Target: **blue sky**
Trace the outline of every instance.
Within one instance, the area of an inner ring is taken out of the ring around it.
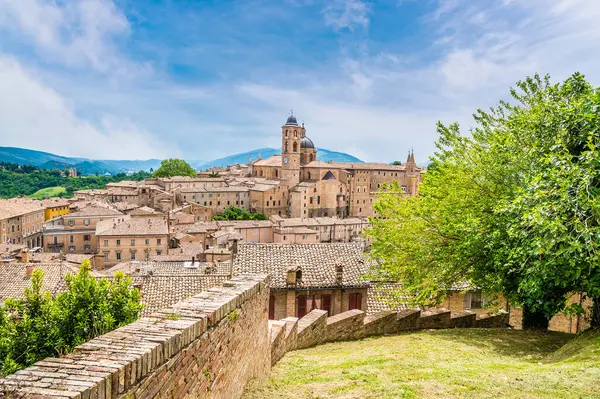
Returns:
[[[496,104],[516,81],[534,73],[550,73],[555,80],[562,79],[579,70],[595,84],[600,84],[600,23],[600,1],[594,0],[263,0],[229,1],[169,0],[1,0],[0,11],[0,145],[21,146],[65,155],[109,159],[135,159],[175,157],[207,160],[256,148],[280,146],[279,129],[291,109],[307,127],[307,133],[319,147],[348,152],[367,161],[404,160],[409,148],[414,148],[418,162],[425,162],[433,150],[436,121],[459,122],[467,135],[473,111]]]

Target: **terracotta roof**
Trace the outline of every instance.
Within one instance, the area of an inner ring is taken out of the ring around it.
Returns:
[[[188,233],[205,233],[209,231],[219,230],[219,225],[215,222],[203,223],[205,222],[199,222],[197,223],[196,223],[187,230]]]
[[[355,170],[381,170],[399,172],[404,172],[406,169],[406,165],[392,165],[385,163],[355,162],[357,163],[343,162],[333,162],[313,161],[303,166],[306,168],[338,169]],[[419,171],[421,168],[415,166],[415,171]]]
[[[24,289],[31,286],[31,278],[26,276],[26,268],[27,264],[21,263],[0,264],[0,302],[9,298],[21,299],[24,298]],[[43,286],[43,290],[48,291],[52,294],[58,292],[66,274],[73,271],[68,267],[60,263],[50,263],[46,264],[40,263],[31,263],[32,266],[44,272]]]
[[[14,217],[26,214],[37,211],[44,211],[45,207],[42,202],[43,201],[34,200],[27,198],[13,198],[11,199],[0,199],[0,219],[5,219]]]
[[[168,276],[227,275],[230,273],[230,261],[213,263],[209,262],[200,262],[196,261],[192,267],[188,267],[191,263],[191,256],[188,256],[186,260],[182,261],[168,261],[164,262],[156,261],[132,262],[124,262],[117,265],[112,268],[102,271],[106,275],[111,275],[120,270],[131,276]]]
[[[177,189],[183,193],[204,193],[204,192],[208,193],[231,192],[247,192],[248,188],[244,186],[237,185],[233,186],[209,187],[197,187],[183,188]]]
[[[299,226],[301,227],[275,227],[274,231],[280,234],[317,234],[317,231],[309,229],[310,228]]]
[[[58,207],[68,206],[70,205],[70,201],[66,199],[62,198],[49,198],[40,201],[45,208]]]
[[[282,156],[280,155],[274,155],[264,160],[260,160],[254,163],[253,166],[282,166]]]
[[[400,295],[399,292],[400,284],[396,283],[371,283],[367,293],[367,315],[376,314],[385,311],[395,311],[407,309],[409,308],[407,297]]]
[[[234,274],[257,274],[266,273],[272,276],[271,284],[272,288],[287,288],[287,269],[301,270],[301,279],[295,287],[300,288],[365,287],[369,284],[359,278],[368,270],[368,263],[363,254],[361,246],[355,243],[335,243],[331,244],[240,244],[234,263]],[[341,265],[343,269],[341,284],[337,280],[336,265]]]
[[[103,206],[92,205],[90,206],[86,206],[75,212],[69,214],[64,216],[79,216],[83,217],[88,216],[92,217],[93,216],[115,216],[122,215],[122,213],[116,210],[108,208]]]
[[[205,291],[221,284],[228,279],[228,275],[188,275],[184,276],[155,276],[133,277],[133,284],[140,288],[142,298],[141,302],[146,306],[142,314],[146,315],[152,313],[158,310],[172,305],[200,292]]]
[[[128,236],[151,235],[168,235],[169,232],[167,222],[165,218],[157,217],[138,217],[134,218],[126,217],[121,221],[114,224],[111,227],[109,222],[106,229],[107,223],[99,223],[96,230],[96,236]]]
[[[155,209],[145,206],[132,210],[133,211],[129,212],[129,215],[134,215],[132,216],[141,215],[151,214],[160,213],[155,210]]]

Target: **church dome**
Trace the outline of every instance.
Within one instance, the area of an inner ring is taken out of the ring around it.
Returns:
[[[286,125],[298,125],[296,117],[292,114],[287,118]]]
[[[315,148],[313,143],[311,139],[306,136],[305,136],[301,138],[300,144],[300,148],[309,148],[313,149]]]

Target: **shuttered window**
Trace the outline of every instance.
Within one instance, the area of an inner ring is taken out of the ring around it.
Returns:
[[[358,309],[358,310],[362,310],[362,294],[360,293],[351,293],[349,296],[349,310]]]

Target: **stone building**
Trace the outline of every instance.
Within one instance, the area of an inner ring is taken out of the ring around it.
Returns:
[[[169,239],[169,230],[166,218],[161,216],[137,217],[126,216],[122,218],[104,221],[97,224],[96,229],[96,237],[98,241],[98,253],[103,254],[105,266],[110,266],[125,260],[146,260],[152,255],[158,255],[167,254]]]
[[[109,206],[91,205],[81,207],[76,211],[51,220],[46,223],[43,233],[44,239],[44,248],[45,252],[56,252],[86,254],[96,253],[97,249],[96,228],[97,223],[108,219],[112,220],[126,217],[122,213],[108,207]]]
[[[2,239],[1,243],[21,244],[26,245],[30,248],[42,246],[42,232],[46,208],[41,201],[24,198],[0,199],[0,235]]]
[[[302,218],[329,216],[336,216],[343,218],[350,216],[374,216],[373,203],[378,192],[384,184],[397,182],[404,195],[416,195],[423,170],[416,166],[414,153],[409,153],[405,165],[393,165],[382,163],[321,162],[317,160],[317,151],[311,139],[307,136],[304,124],[298,125],[296,117],[291,115],[281,129],[282,153],[263,160],[253,162],[250,169],[253,177],[280,181],[278,190],[269,192],[270,208],[266,203],[265,197],[257,200],[256,207],[252,201],[252,210],[263,210],[267,216],[275,215]]]
[[[269,306],[269,319],[281,319],[287,317],[302,317],[314,309],[322,309],[333,315],[353,309],[367,310],[367,291],[370,284],[360,278],[367,271],[368,263],[364,257],[360,244],[239,244],[238,251],[234,256],[233,265],[234,274],[270,274],[271,295]]]

